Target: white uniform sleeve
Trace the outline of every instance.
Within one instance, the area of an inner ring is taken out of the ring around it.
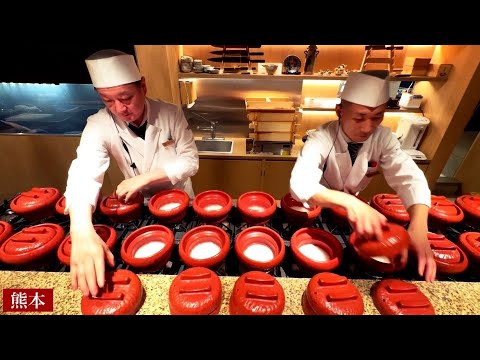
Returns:
[[[179,106],[174,118],[172,126],[172,136],[176,143],[176,149],[177,161],[166,165],[164,169],[168,177],[173,185],[180,181],[193,176],[197,173],[199,166],[199,159],[198,150],[195,143],[193,133],[185,117],[182,109]]]
[[[414,204],[424,204],[431,207],[431,193],[424,173],[417,165],[411,157],[400,148],[400,143],[392,132],[390,139],[389,137],[386,141],[386,145],[382,151],[380,161],[380,165],[383,171],[386,180],[388,184],[402,200],[403,204],[407,209]]]
[[[87,124],[83,130],[79,145],[77,149],[77,157],[72,162],[68,172],[68,176],[65,194],[66,201],[65,214],[67,214],[72,203],[80,202],[90,204],[95,208],[96,207],[100,191],[103,183],[104,175],[110,164],[110,158],[104,143],[104,137],[105,129],[100,128],[99,124],[87,120]]]
[[[322,169],[328,150],[332,145],[330,141],[324,139],[317,130],[309,135],[297,159],[291,174],[290,183],[290,191],[293,197],[300,202],[305,203],[316,193],[326,190],[327,188],[319,183],[323,175],[323,169]]]

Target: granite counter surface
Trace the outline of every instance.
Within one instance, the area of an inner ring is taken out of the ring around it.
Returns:
[[[54,312],[40,313],[3,312],[3,290],[0,294],[0,315],[28,314],[59,315],[81,315],[81,291],[72,291],[70,287],[70,273],[64,272],[0,271],[0,288],[4,289],[13,288],[52,288],[54,296]],[[413,281],[433,304],[437,315],[455,315],[480,314],[480,283],[472,282],[460,282],[438,281],[431,283],[420,281]],[[170,285],[176,275],[138,274],[146,293],[145,300],[137,315],[169,315],[168,294]],[[277,279],[284,289],[286,301],[283,315],[303,315],[301,304],[301,296],[306,288],[309,278],[290,278],[278,277]],[[351,279],[363,296],[365,308],[364,315],[380,315],[375,307],[369,292],[376,280],[367,280]],[[223,297],[220,315],[228,315],[228,304],[231,292],[237,277],[221,277],[223,289]]]

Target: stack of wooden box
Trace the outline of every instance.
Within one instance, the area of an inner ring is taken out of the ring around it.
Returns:
[[[283,142],[290,143],[294,143],[295,131],[301,114],[296,109],[293,102],[287,97],[281,97],[273,98],[266,97],[262,98],[245,98],[248,121],[250,121],[249,127],[250,131],[249,137],[257,141]]]

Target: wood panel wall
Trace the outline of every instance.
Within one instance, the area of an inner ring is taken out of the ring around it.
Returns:
[[[464,194],[475,193],[480,194],[480,134],[478,134],[475,140],[467,154],[456,173],[454,177],[462,182],[462,190]]]
[[[11,199],[17,194],[35,187],[55,187],[63,193],[65,190],[68,170],[72,160],[76,157],[76,149],[81,138],[77,136],[24,135],[0,135],[0,153],[2,173],[0,177],[0,199]],[[123,177],[114,160],[105,175],[102,193],[111,194]]]

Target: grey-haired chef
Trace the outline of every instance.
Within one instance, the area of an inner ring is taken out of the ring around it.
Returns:
[[[381,126],[389,98],[389,73],[385,70],[369,70],[361,72],[349,72],[341,97],[341,102],[335,108],[338,119],[321,125],[316,131],[310,133],[291,173],[290,189],[292,196],[306,205],[316,205],[324,207],[340,206],[346,210],[349,221],[353,228],[363,236],[380,238],[387,218],[364,202],[356,197],[381,170],[388,184],[401,199],[410,216],[408,231],[411,239],[410,246],[416,253],[418,262],[418,273],[428,281],[436,280],[436,265],[428,238],[428,211],[431,204],[431,193],[425,176],[411,157],[400,148],[400,143],[389,128]],[[409,253],[405,250],[400,261],[405,264]]]
[[[197,173],[199,166],[199,158],[193,134],[180,107],[174,104],[146,97],[147,89],[145,79],[140,73],[133,56],[118,50],[108,49],[96,52],[85,60],[93,85],[105,106],[96,113],[88,118],[77,151],[77,157],[73,160],[69,169],[65,194],[66,202],[65,213],[70,215],[70,233],[72,244],[70,263],[71,282],[73,290],[80,289],[84,295],[96,295],[105,282],[105,260],[110,266],[114,266],[114,256],[93,228],[92,218],[103,182],[105,173],[109,166],[111,158],[115,160],[125,179],[116,186],[115,194],[120,201],[129,202],[141,193],[147,202],[151,196],[162,190],[175,188],[185,190],[192,199],[194,195],[190,177]]]

